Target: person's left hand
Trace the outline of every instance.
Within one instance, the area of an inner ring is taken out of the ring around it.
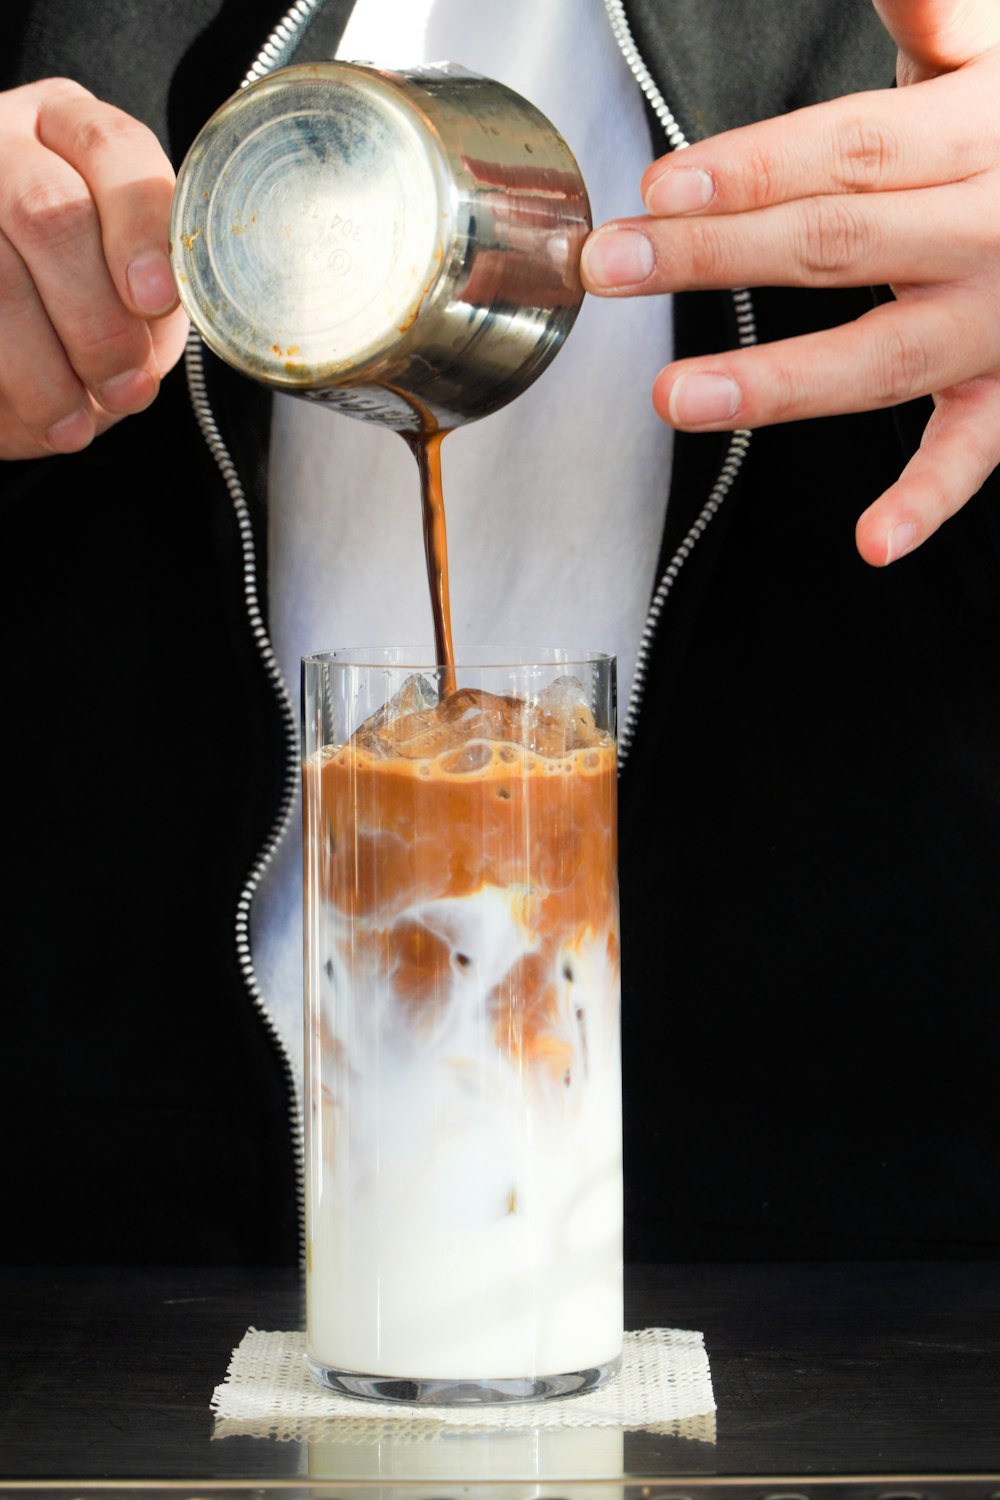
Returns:
[[[607,297],[757,285],[820,286],[891,285],[897,299],[842,327],[756,347],[674,362],[656,377],[652,399],[661,418],[692,432],[751,428],[798,418],[876,409],[932,393],[936,404],[919,449],[897,482],[859,517],[856,545],[867,562],[881,566],[915,548],[970,498],[1000,461],[1000,4],[981,0],[957,7],[949,0],[875,0],[900,49],[899,88],[850,96],[714,137],[653,163],[643,178],[643,195],[650,217],[615,221],[594,231],[584,250],[582,269],[587,290]]]

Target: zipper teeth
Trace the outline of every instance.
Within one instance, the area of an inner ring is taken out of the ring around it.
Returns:
[[[325,0],[295,0],[295,2],[277,24],[266,40],[239,87],[244,88],[286,62],[292,57],[300,39],[303,28],[322,5]]]
[[[654,592],[644,625],[636,660],[627,714],[618,739],[619,769],[623,766],[633,742],[648,675],[650,659],[664,605],[687,558],[728,495],[742,466],[749,448],[751,432],[745,428],[732,432],[723,465],[707,500],[661,576]],[[680,151],[690,145],[636,46],[624,9],[624,0],[604,0],[612,32],[626,63],[660,123],[671,149]],[[757,344],[755,315],[751,296],[746,288],[732,290],[740,348]]]
[[[672,149],[683,149],[689,144],[668,106],[636,46],[624,9],[624,0],[605,0],[605,6],[615,39],[629,68],[660,122]]]
[[[233,460],[219,430],[206,390],[203,345],[193,327],[186,342],[185,363],[189,396],[199,428],[227,486],[238,525],[242,552],[244,601],[254,641],[281,714],[284,754],[282,794],[278,812],[245,880],[236,907],[234,930],[237,957],[245,988],[278,1053],[289,1094],[295,1169],[300,1254],[304,1254],[305,1157],[302,1115],[297,1076],[288,1051],[257,980],[252,957],[249,922],[252,900],[288,827],[294,811],[298,792],[299,734],[293,705],[265,626],[258,595],[256,546],[246,493]]]
[[[634,739],[639,710],[645,689],[651,652],[665,603],[684,563],[729,493],[748,451],[751,435],[750,430],[737,430],[732,435],[722,468],[708,499],[667,566],[654,593],[646,619],[636,663],[627,717],[619,736],[619,763],[623,762]]]

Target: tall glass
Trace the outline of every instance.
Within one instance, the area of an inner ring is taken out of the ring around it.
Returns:
[[[303,662],[307,1149],[307,1319],[310,1365],[317,1380],[336,1389],[381,1399],[466,1403],[537,1398],[593,1388],[616,1372],[622,1349],[621,1250],[622,1210],[614,659],[552,650],[505,666],[473,661],[457,668],[458,691],[441,701],[430,649],[338,650]]]

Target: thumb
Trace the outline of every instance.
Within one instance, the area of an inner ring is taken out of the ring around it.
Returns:
[[[874,0],[875,10],[900,50],[898,73],[900,83],[911,83],[955,69],[1000,46],[1000,7],[995,0]]]

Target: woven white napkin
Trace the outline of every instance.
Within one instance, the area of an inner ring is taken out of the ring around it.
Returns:
[[[311,1378],[306,1363],[306,1338],[303,1332],[261,1331],[251,1327],[234,1351],[224,1382],[215,1388],[210,1405],[216,1417],[215,1436],[249,1435],[302,1441],[336,1426],[338,1440],[367,1441],[387,1431],[396,1439],[422,1439],[456,1427],[476,1430],[593,1427],[669,1432],[713,1442],[715,1403],[702,1333],[676,1329],[651,1329],[626,1333],[621,1372],[610,1384],[590,1393],[553,1400],[474,1407],[418,1406],[361,1400],[321,1389]]]

